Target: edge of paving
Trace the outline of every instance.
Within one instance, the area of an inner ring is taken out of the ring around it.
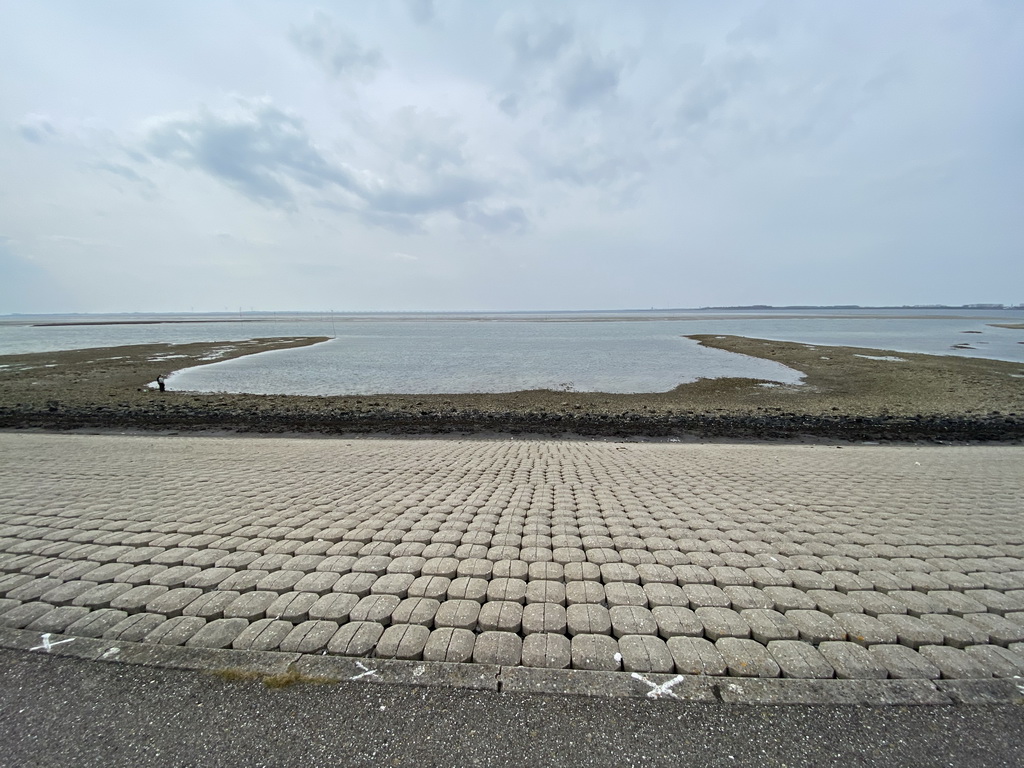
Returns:
[[[158,668],[199,671],[231,680],[261,680],[271,688],[295,684],[330,684],[348,681],[384,684],[437,686],[497,692],[574,695],[710,703],[778,705],[792,704],[888,706],[892,705],[1011,704],[1024,705],[1024,678],[953,680],[814,680],[723,677],[514,667],[472,663],[447,663],[276,652],[182,647],[140,643],[128,643],[0,627],[0,648],[101,662],[111,662]]]

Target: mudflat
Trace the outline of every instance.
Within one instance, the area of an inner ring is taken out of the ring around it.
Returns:
[[[319,343],[324,337],[302,337],[214,343],[140,345],[4,356],[0,357],[0,427],[152,429],[223,429],[264,432],[382,433],[518,433],[672,437],[778,438],[808,435],[851,439],[1024,441],[1024,363],[784,342],[733,336],[694,335],[693,339],[706,346],[777,361],[805,373],[804,383],[796,387],[752,379],[703,379],[660,393],[630,394],[588,393],[540,390],[493,394],[310,396],[159,392],[148,386],[157,376],[174,370],[259,352]]]

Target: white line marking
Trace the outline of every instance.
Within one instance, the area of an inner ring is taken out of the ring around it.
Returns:
[[[651,690],[646,693],[647,698],[657,699],[666,696],[676,699],[679,699],[670,689],[684,680],[684,676],[678,675],[662,684],[657,684],[649,680],[638,673],[634,672],[632,678],[640,681],[651,687]]]
[[[70,638],[53,642],[50,641],[51,633],[43,633],[41,636],[41,645],[33,647],[28,650],[32,651],[43,650],[49,653],[54,646],[62,644],[73,642],[75,638]]]
[[[377,675],[377,670],[368,668],[361,662],[356,662],[356,666],[364,671],[349,678],[351,682],[352,681],[362,678]]]

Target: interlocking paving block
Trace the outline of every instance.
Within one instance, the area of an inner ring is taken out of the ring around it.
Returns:
[[[118,581],[117,577],[130,571],[135,570],[132,565],[124,563],[106,563],[88,571],[89,580],[101,583],[112,581]],[[156,569],[150,568],[151,573]]]
[[[310,620],[298,624],[285,638],[280,641],[279,647],[282,652],[309,653],[316,653],[326,648],[328,644],[338,631],[339,626],[335,621],[317,620]]]
[[[898,577],[906,579],[912,586],[914,590],[927,593],[932,591],[943,590],[947,587],[947,582],[942,579],[925,572],[918,571],[900,570],[895,572]]]
[[[521,663],[523,641],[516,633],[504,631],[484,631],[477,637],[473,652],[473,661],[477,663],[511,666],[517,666]]]
[[[431,632],[427,627],[421,625],[399,624],[394,624],[386,628],[379,640],[374,653],[376,657],[410,660],[420,660]]]
[[[631,635],[619,638],[619,649],[622,659],[623,669],[628,672],[644,672],[665,673],[673,671],[675,666],[673,657],[664,641],[651,635]]]
[[[65,630],[65,634],[78,637],[97,638],[101,637],[105,631],[109,629],[128,616],[127,612],[106,608],[91,611],[68,626]]]
[[[324,556],[311,554],[297,554],[289,559],[282,567],[285,570],[297,570],[306,573],[312,572],[318,570],[319,565],[326,559]]]
[[[354,572],[341,576],[338,581],[334,584],[333,590],[336,592],[343,592],[357,595],[362,598],[368,596],[371,592],[372,587],[379,577],[371,573],[361,572]]]
[[[213,588],[234,574],[236,570],[229,568],[218,568],[205,568],[185,579],[184,584],[187,587],[205,590]]]
[[[690,584],[703,584],[710,585],[714,584],[714,578],[706,568],[691,564],[671,566],[678,585],[683,586]]]
[[[887,571],[879,570],[862,570],[858,575],[871,583],[875,591],[884,593],[888,593],[894,591],[907,591],[912,589],[912,585],[907,580]]]
[[[925,623],[921,619],[907,615],[885,614],[879,616],[879,620],[892,628],[897,633],[897,641],[901,644],[916,649],[926,645],[941,645],[944,639],[943,633],[932,625]]]
[[[844,641],[825,641],[818,646],[818,650],[825,659],[834,669],[836,677],[842,679],[885,679],[887,675],[887,670],[867,649],[855,643]]]
[[[222,618],[206,623],[185,640],[184,645],[191,648],[202,648],[219,649],[229,647],[239,634],[249,626],[249,621],[239,618]]]
[[[257,582],[255,586],[257,591],[281,593],[292,591],[297,591],[295,584],[306,575],[302,571],[284,570],[278,570],[271,572]]]
[[[8,598],[26,602],[38,600],[44,595],[55,588],[60,587],[63,583],[60,579],[50,578],[40,578],[29,580],[14,588],[8,591],[7,596]]]
[[[703,638],[677,636],[667,639],[666,645],[673,657],[676,671],[685,675],[711,675],[718,676],[725,675],[727,668],[726,662],[716,645]]]
[[[527,667],[534,667],[558,669],[565,669],[571,665],[571,644],[569,638],[559,633],[537,633],[527,635],[523,641],[521,663]]]
[[[471,600],[481,603],[486,602],[489,582],[486,578],[460,576],[452,580],[448,588],[447,595],[448,599],[464,599]]]
[[[738,568],[727,566],[713,566],[707,569],[714,579],[715,585],[721,588],[732,586],[753,586],[753,580],[746,572]]]
[[[611,635],[611,620],[609,610],[597,604],[584,603],[567,606],[567,627],[570,635]]]
[[[605,600],[605,586],[595,581],[571,581],[566,584],[566,601],[568,605],[586,603],[602,604]]]
[[[833,617],[837,624],[846,632],[848,641],[867,647],[879,644],[886,644],[897,643],[897,633],[892,627],[870,616],[860,613],[837,613]]]
[[[431,576],[439,576],[451,579],[456,577],[459,562],[456,558],[450,557],[435,557],[426,560],[422,567],[421,571],[422,575]]]
[[[320,598],[318,594],[307,592],[290,592],[279,595],[267,608],[264,614],[271,620],[278,619],[292,623],[299,623],[309,619],[309,610]]]
[[[333,555],[324,558],[317,566],[316,570],[322,572],[330,572],[339,574],[339,576],[352,572],[352,566],[355,562],[357,558],[355,556],[337,555]]]
[[[420,576],[413,581],[409,588],[408,593],[408,597],[422,597],[441,600],[444,599],[450,586],[452,580],[446,577],[430,576]],[[367,588],[367,594],[370,592]]]
[[[727,586],[722,589],[730,599],[732,610],[741,611],[747,609],[773,609],[775,604],[768,594],[757,588],[746,586]]]
[[[872,586],[870,582],[854,573],[847,571],[833,570],[835,571],[825,571],[821,574],[828,578],[834,583],[836,592],[844,594],[854,591],[871,590]],[[854,567],[857,568],[857,561],[853,561]]]
[[[890,677],[896,679],[938,679],[941,675],[939,668],[917,651],[903,645],[895,644],[891,645],[875,645],[868,649],[877,662],[888,671]]]
[[[112,599],[109,607],[119,610],[123,610],[130,614],[146,611],[149,603],[170,591],[168,587],[155,585],[141,585],[130,589]],[[197,590],[197,594],[201,592]]]
[[[976,645],[965,649],[968,656],[972,657],[983,667],[991,671],[995,677],[1006,678],[1019,678],[1024,677],[1024,654],[1020,654],[999,646],[989,645]]]
[[[721,654],[725,662],[729,676],[740,677],[778,677],[781,669],[765,646],[753,640],[734,637],[723,637],[715,642],[715,646]]]
[[[767,649],[780,668],[782,677],[789,678],[814,679],[831,679],[834,675],[834,670],[816,648],[802,641],[790,640],[774,640],[767,643]]]
[[[56,607],[40,616],[27,625],[26,629],[35,631],[61,634],[71,625],[89,613],[90,609],[84,607],[67,605]]]
[[[224,609],[240,596],[240,592],[228,591],[215,591],[205,593],[201,595],[183,609],[183,616],[193,616],[208,620],[223,618]]]
[[[637,584],[625,582],[613,582],[605,585],[605,600],[609,606],[624,606],[628,605],[646,607],[648,603],[647,595],[644,588]]]
[[[1024,612],[1024,591],[1018,590],[1003,592],[990,589],[981,590],[972,590],[969,595],[985,606],[988,612],[1003,615],[1007,613]]]
[[[401,598],[408,596],[409,588],[416,578],[411,574],[387,574],[377,579],[370,588],[370,595],[391,595]]]
[[[526,603],[547,603],[561,605],[565,605],[566,600],[565,585],[559,582],[548,580],[536,580],[528,582],[525,595]]]
[[[402,600],[396,595],[370,595],[361,599],[351,611],[350,616],[350,621],[355,622],[373,621],[386,626],[391,623],[391,616]]]
[[[658,625],[658,634],[664,639],[681,636],[703,637],[703,624],[693,611],[681,606],[656,606],[650,610]]]
[[[527,587],[527,582],[522,579],[514,578],[496,578],[491,580],[488,587],[487,596],[487,601],[510,601],[520,603],[525,603],[525,599]]]
[[[387,572],[388,567],[392,561],[390,557],[380,555],[360,556],[352,566],[352,572],[362,572],[380,576]]]
[[[767,587],[787,587],[792,586],[792,580],[782,571],[776,568],[768,567],[754,567],[747,569],[747,575],[751,578],[753,586],[759,589],[763,589]]]
[[[15,573],[17,574],[5,574],[0,577],[0,595],[6,596],[9,592],[26,583],[34,580],[33,577],[27,574]],[[58,579],[58,583],[54,588],[58,587],[65,583],[62,579]],[[79,579],[78,575],[65,577],[69,579]],[[89,564],[90,569],[96,566]],[[98,582],[90,582],[94,585]]]
[[[523,606],[516,601],[487,601],[480,609],[478,620],[478,627],[484,631],[518,632],[521,628],[523,613]]]
[[[983,613],[966,614],[962,617],[967,621],[979,627],[988,633],[990,642],[1002,646],[1008,646],[1012,644],[1024,642],[1024,626],[999,615]]]
[[[441,603],[434,617],[434,625],[439,628],[448,627],[468,630],[472,630],[476,628],[482,605],[473,600],[449,600]]]
[[[924,622],[938,629],[944,637],[944,644],[955,648],[964,649],[971,645],[986,644],[989,639],[989,634],[976,625],[966,621],[960,617],[948,615],[924,614],[919,618]]]
[[[167,565],[141,564],[123,571],[105,580],[120,583],[125,583],[134,586],[138,586],[149,584],[151,578],[168,569]],[[90,571],[88,575],[91,577],[97,571]],[[99,578],[94,580],[98,582]]]
[[[567,583],[579,581],[590,582],[597,582],[600,578],[600,567],[593,563],[585,562],[577,562],[564,564],[564,578]]]
[[[689,605],[692,609],[705,608],[728,608],[732,605],[727,594],[719,587],[707,584],[683,584],[682,588],[687,597]]]
[[[620,605],[612,607],[609,611],[613,633],[616,637],[620,638],[626,635],[656,635],[658,631],[658,624],[652,612],[646,608],[634,605]]]
[[[223,619],[242,619],[251,621],[265,617],[267,610],[278,597],[278,593],[271,591],[256,591],[243,593],[223,609]]]
[[[328,653],[347,656],[368,656],[374,649],[384,630],[384,626],[377,621],[353,621],[341,626],[327,644]]]
[[[858,601],[842,593],[836,591],[815,589],[807,592],[808,597],[812,598],[817,605],[817,611],[833,616],[839,613],[863,613],[863,607]]]
[[[49,603],[33,602],[25,603],[9,609],[0,615],[0,626],[8,627],[14,629],[22,629],[40,617],[51,611],[55,606]]]
[[[644,586],[656,584],[665,584],[676,585],[676,576],[669,566],[658,564],[642,564],[635,567],[641,581],[639,582]]]
[[[971,576],[964,573],[952,570],[941,570],[933,572],[934,577],[941,579],[946,582],[949,590],[961,591],[984,588],[984,584],[979,580]]]
[[[784,613],[793,610],[816,610],[816,602],[804,592],[793,587],[775,586],[764,587],[764,592],[775,602],[775,610]]]
[[[621,665],[621,657],[617,641],[605,634],[576,634],[571,641],[572,668],[579,669],[613,671],[618,670]]]
[[[841,641],[846,639],[846,631],[831,616],[819,611],[793,609],[786,612],[786,617],[797,629],[801,640],[814,644],[829,641]]]
[[[232,591],[242,593],[252,592],[256,590],[256,586],[261,580],[269,575],[269,572],[261,569],[246,570],[239,571],[225,579],[216,585],[216,589],[226,591]]]
[[[549,603],[533,603],[528,605],[523,609],[521,630],[524,635],[539,633],[557,633],[564,634],[567,630],[567,616],[566,609],[561,605]]]
[[[304,576],[297,581],[293,587],[294,591],[322,595],[331,592],[336,582],[340,579],[340,575],[332,572],[314,571],[306,571]],[[378,582],[373,586],[377,586]]]
[[[660,606],[673,606],[686,607],[689,603],[687,596],[679,586],[674,583],[657,582],[651,581],[643,586],[643,590],[646,596],[647,604],[652,608]]]
[[[476,634],[468,629],[449,627],[442,627],[431,632],[426,642],[422,656],[425,661],[461,663],[471,660],[476,640]]]
[[[964,679],[989,678],[993,676],[992,671],[984,663],[981,657],[969,655],[964,651],[953,647],[937,645],[925,645],[919,648],[919,653],[939,668],[943,679]]]
[[[704,626],[704,634],[710,641],[716,641],[721,638],[749,638],[751,633],[750,627],[740,614],[735,611],[725,608],[710,608],[700,607],[695,610],[695,614]]]
[[[773,610],[761,609],[746,609],[739,612],[741,617],[749,625],[752,638],[758,642],[766,644],[772,641],[795,640],[799,637],[799,629],[783,614]]]
[[[927,596],[945,609],[941,612],[961,617],[970,613],[983,613],[987,610],[985,606],[967,593],[949,590],[930,591]]]
[[[435,617],[441,604],[438,600],[428,598],[414,597],[404,599],[396,608],[392,616],[392,622],[396,624],[404,624],[419,625],[429,628],[433,625]]]
[[[150,579],[150,584],[172,588],[183,587],[188,578],[199,573],[202,569],[191,566],[180,565],[171,567],[154,575]]]
[[[143,642],[150,633],[166,621],[166,617],[154,614],[141,613],[130,615],[105,631],[102,636],[103,639],[137,643]]]
[[[565,578],[565,569],[563,564],[555,562],[535,562],[528,565],[528,581],[540,580],[564,582]],[[475,575],[485,578],[490,576],[493,565],[490,561],[477,559],[479,560],[467,560],[460,564],[460,570],[465,563],[480,563],[475,573],[466,575]],[[486,566],[486,575],[484,572]]]
[[[105,582],[99,584],[95,587],[82,593],[72,600],[72,605],[85,606],[94,609],[107,608],[112,600],[133,588],[130,584]]]
[[[908,615],[917,618],[925,614],[941,614],[947,611],[940,601],[932,599],[925,593],[911,590],[907,591],[897,591],[889,592],[890,597],[906,605]]]
[[[41,595],[39,599],[44,602],[57,606],[71,605],[74,599],[81,594],[96,586],[98,582],[88,581],[69,581],[59,585]]]
[[[885,593],[872,591],[855,591],[847,593],[847,596],[859,604],[865,614],[874,618],[886,614],[907,614],[907,607],[905,603],[896,599]]]

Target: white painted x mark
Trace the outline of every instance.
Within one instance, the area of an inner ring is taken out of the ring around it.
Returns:
[[[672,698],[679,699],[670,689],[684,680],[684,676],[678,675],[662,684],[658,684],[651,681],[634,671],[632,678],[640,681],[650,686],[651,690],[646,693],[646,698],[658,699],[666,696]]]
[[[349,678],[352,681],[367,677],[377,675],[377,670],[368,668],[361,662],[356,662],[356,666],[364,671]]]
[[[52,642],[50,641],[51,633],[43,633],[41,636],[41,645],[33,647],[28,650],[33,651],[42,650],[49,652],[55,646],[60,644],[72,642],[76,638],[70,638]]]

